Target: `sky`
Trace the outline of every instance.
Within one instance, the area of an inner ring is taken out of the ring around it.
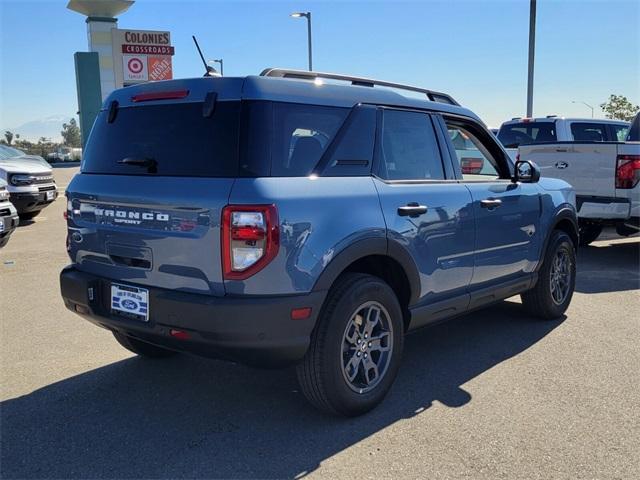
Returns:
[[[268,67],[307,68],[306,20],[288,17],[294,11],[312,11],[313,26],[313,58],[315,70],[353,74],[411,84],[446,92],[477,113],[489,126],[498,127],[503,121],[526,114],[526,98],[529,0],[456,1],[292,1],[286,2],[139,0],[119,18],[119,28],[169,30],[176,53],[173,58],[174,78],[201,76],[204,70],[190,37],[195,33],[208,59],[223,57],[226,76],[256,74]],[[640,0],[538,0],[535,68],[534,115],[590,116],[592,110],[577,101],[593,105],[596,117],[604,116],[598,106],[612,93],[625,95],[636,104],[640,103]],[[33,120],[75,113],[77,106],[73,52],[88,50],[85,17],[66,8],[67,1],[0,0],[0,128],[15,127]]]

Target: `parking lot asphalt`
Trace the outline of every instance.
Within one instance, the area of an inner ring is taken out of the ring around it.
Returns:
[[[297,478],[467,478],[471,479],[640,478],[640,239],[621,239],[610,234],[579,252],[577,290],[565,318],[545,323],[526,316],[516,298],[409,336],[399,377],[384,404],[366,416],[348,420],[323,416],[310,408],[298,390],[293,370],[261,371],[238,365],[183,355],[161,360],[139,359],[120,347],[108,332],[92,326],[65,309],[59,295],[58,272],[68,261],[65,248],[64,196],[33,221],[20,226],[0,255],[1,378],[0,478]],[[64,188],[78,168],[55,169],[58,185]]]

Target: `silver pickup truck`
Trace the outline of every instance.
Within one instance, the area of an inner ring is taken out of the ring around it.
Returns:
[[[541,175],[565,180],[573,186],[576,192],[581,244],[586,246],[597,238],[605,225],[615,226],[617,233],[626,236],[636,233],[640,230],[640,158],[639,117],[636,116],[631,127],[626,129],[626,141],[602,141],[598,128],[588,129],[584,132],[594,140],[587,140],[526,144],[520,144],[518,150],[519,159],[535,162],[540,167]]]

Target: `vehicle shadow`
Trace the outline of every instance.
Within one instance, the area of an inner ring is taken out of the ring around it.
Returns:
[[[604,244],[601,242],[579,249],[578,254],[577,268],[576,291],[582,293],[598,293],[633,290],[640,288],[640,241]]]
[[[550,333],[562,320],[547,322],[527,317],[518,303],[504,302],[490,308],[407,336],[402,368],[390,394],[382,405],[368,415],[353,419],[339,419],[322,415],[311,408],[299,392],[292,369],[281,371],[259,371],[232,364],[183,356],[154,361],[138,358],[129,358],[44,387],[29,394],[0,403],[2,478],[241,478],[291,478],[312,472],[326,459],[399,420],[421,414],[436,401],[450,407],[459,407],[473,400],[463,385],[489,369],[527,349]]]

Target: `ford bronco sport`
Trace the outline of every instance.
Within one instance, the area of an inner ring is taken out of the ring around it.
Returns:
[[[539,169],[529,161],[513,165],[504,149],[473,112],[459,106],[450,96],[420,88],[334,74],[271,69],[258,76],[190,79],[151,83],[117,90],[106,100],[90,135],[81,168],[67,189],[68,253],[73,263],[61,272],[61,291],[66,307],[93,323],[111,331],[120,344],[140,356],[163,357],[184,351],[262,366],[296,365],[303,394],[319,409],[339,415],[360,415],[380,403],[394,381],[401,361],[404,333],[519,294],[530,313],[545,319],[558,318],[567,309],[574,290],[577,236],[575,195],[566,181],[539,178]],[[462,171],[467,158],[482,159],[482,169]],[[467,140],[456,147],[451,139],[458,136]],[[417,99],[399,92],[424,95]]]

